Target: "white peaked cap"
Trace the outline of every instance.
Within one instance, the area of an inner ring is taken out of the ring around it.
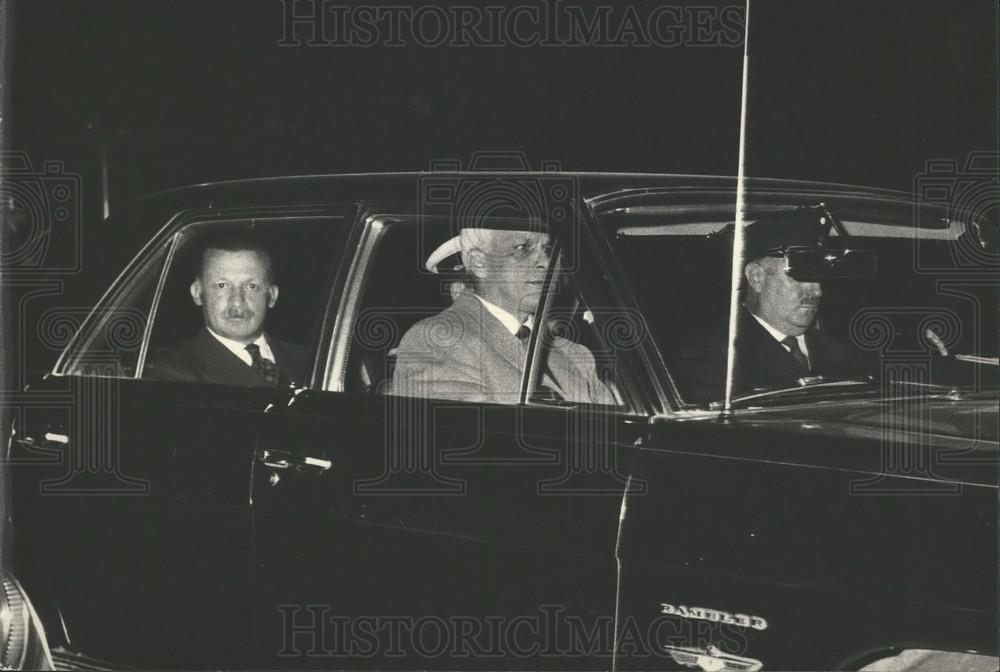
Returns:
[[[500,231],[511,231],[540,232],[545,231],[544,225],[539,221],[520,218],[503,218],[497,217],[477,222],[478,226],[470,227],[463,227],[458,235],[452,237],[440,245],[430,254],[425,263],[425,267],[429,272],[437,274],[441,272],[439,264],[446,259],[456,254],[461,254],[462,266],[468,267],[467,254],[472,250],[488,247],[495,232]]]

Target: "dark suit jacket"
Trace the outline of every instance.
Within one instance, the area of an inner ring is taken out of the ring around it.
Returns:
[[[858,372],[860,364],[856,352],[829,335],[815,328],[810,329],[805,335],[811,370],[805,370],[792,356],[747,310],[743,309],[740,316],[736,349],[737,357],[734,375],[734,395],[744,394],[756,389],[777,389],[794,386],[798,378],[811,375],[850,375]],[[728,324],[727,320],[711,329],[696,332],[668,357],[668,365],[685,398],[697,402],[721,400],[724,396]]]
[[[517,403],[527,347],[489,312],[470,291],[460,295],[451,306],[440,313],[417,323],[403,337],[398,350],[396,365],[389,393],[396,395],[503,404]],[[615,404],[614,397],[598,378],[594,357],[586,347],[563,338],[554,338],[547,363],[563,398],[584,403]]]
[[[229,350],[203,327],[194,337],[167,351],[151,357],[146,364],[143,374],[143,379],[173,380],[191,382],[221,383],[242,386],[267,386],[267,382],[262,376]],[[267,341],[282,372],[282,386],[294,383],[304,385],[309,372],[308,350],[300,346],[284,342],[269,336]]]

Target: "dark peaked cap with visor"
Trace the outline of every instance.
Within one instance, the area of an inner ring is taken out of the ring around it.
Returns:
[[[437,274],[469,268],[468,254],[473,250],[479,249],[487,253],[492,252],[493,234],[500,231],[534,233],[548,233],[547,226],[537,218],[491,216],[463,219],[459,225],[459,233],[443,243],[432,252],[424,264],[427,271]],[[449,266],[443,262],[457,255],[461,259],[461,265],[455,264]]]
[[[766,256],[779,255],[785,248],[796,247],[823,248],[827,246],[827,232],[831,224],[830,219],[824,211],[817,208],[800,208],[795,210],[762,217],[748,226],[745,231],[746,251],[745,258],[747,262]]]

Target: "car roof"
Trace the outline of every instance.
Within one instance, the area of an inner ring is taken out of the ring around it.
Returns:
[[[391,207],[397,203],[401,214],[419,211],[421,192],[432,182],[451,183],[481,180],[562,182],[599,211],[615,209],[620,203],[658,203],[671,210],[664,222],[688,219],[722,221],[734,210],[736,177],[720,175],[603,172],[509,171],[485,171],[395,172],[281,176],[220,181],[173,188],[146,195],[122,207],[112,218],[130,228],[135,226],[148,232],[151,225],[157,228],[180,211],[318,205],[375,202]],[[826,204],[842,219],[857,221],[882,221],[896,225],[948,229],[950,212],[941,205],[916,204],[912,195],[902,191],[838,183],[774,178],[747,178],[748,204],[755,207]]]
[[[142,197],[137,201],[184,200],[201,200],[207,197],[225,200],[236,199],[246,203],[285,200],[289,197],[306,194],[330,200],[360,200],[417,198],[417,191],[408,189],[428,180],[467,180],[486,179],[571,181],[585,199],[597,199],[624,192],[655,191],[665,189],[679,190],[732,191],[736,185],[736,177],[720,175],[590,172],[490,171],[450,172],[405,172],[298,175],[240,179],[205,183],[167,189]],[[752,190],[816,192],[844,195],[875,196],[890,200],[910,200],[910,195],[901,191],[847,184],[774,178],[748,178],[747,185]]]

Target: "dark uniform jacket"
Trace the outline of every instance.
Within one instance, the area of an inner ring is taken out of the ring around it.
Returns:
[[[748,393],[756,389],[780,389],[794,386],[800,377],[816,375],[850,376],[859,373],[860,361],[853,350],[826,333],[814,327],[804,333],[810,366],[808,370],[793,358],[792,354],[761,325],[747,309],[741,309],[736,346],[737,359],[734,375],[734,396]],[[726,367],[728,319],[713,329],[697,332],[669,356],[670,369],[685,399],[700,403],[723,399]]]
[[[228,349],[203,327],[194,337],[167,351],[151,357],[144,369],[143,378],[192,382],[220,383],[241,386],[268,386],[266,379]],[[267,342],[282,373],[281,386],[293,384],[304,385],[309,372],[308,352],[305,348],[267,336]]]

